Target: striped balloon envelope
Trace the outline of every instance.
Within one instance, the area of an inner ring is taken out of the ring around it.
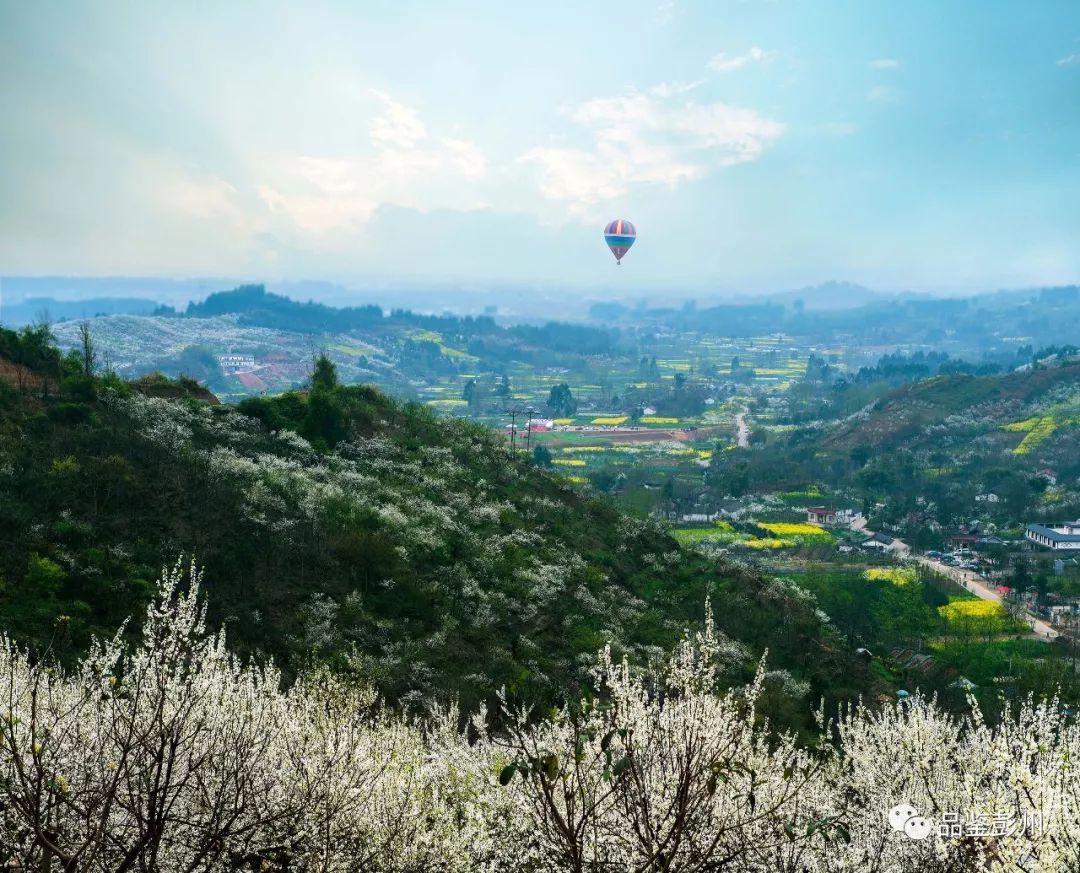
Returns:
[[[636,240],[636,230],[633,224],[626,220],[618,219],[609,223],[604,230],[605,241],[619,264]]]

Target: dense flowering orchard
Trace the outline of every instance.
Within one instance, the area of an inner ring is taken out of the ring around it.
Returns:
[[[64,665],[74,665],[93,637],[108,637],[132,614],[128,636],[136,630],[160,567],[180,554],[195,555],[212,583],[207,596],[212,623],[228,628],[232,651],[274,661],[291,680],[314,660],[365,676],[385,700],[419,706],[436,697],[472,710],[502,687],[524,699],[554,701],[563,689],[585,678],[599,648],[610,643],[615,657],[642,665],[672,649],[685,626],[699,624],[706,595],[715,598],[719,630],[744,646],[731,683],[748,682],[765,647],[771,662],[833,707],[872,688],[875,678],[858,665],[804,592],[725,559],[685,549],[656,521],[631,517],[512,454],[501,433],[392,399],[367,386],[335,386],[246,401],[239,407],[209,404],[179,383],[124,384],[114,378],[46,399],[0,393],[0,627],[36,653],[49,649]],[[814,730],[809,707],[776,690],[787,678],[768,676],[761,708],[794,729]]]
[[[138,645],[127,647],[120,637],[97,644],[75,671],[33,661],[6,641],[0,651],[0,861],[10,869],[97,871],[305,870],[366,871],[849,871],[1076,870],[1080,864],[1079,780],[1080,733],[1060,718],[1053,703],[1027,706],[993,730],[974,717],[956,722],[921,698],[874,713],[859,708],[822,727],[822,741],[808,748],[771,734],[755,713],[764,673],[748,686],[718,694],[715,673],[732,654],[710,628],[686,638],[669,659],[639,674],[602,652],[593,671],[593,687],[579,701],[542,715],[505,706],[500,731],[488,732],[489,713],[477,711],[462,732],[458,712],[436,708],[419,721],[380,705],[372,693],[317,670],[285,688],[274,668],[240,664],[226,647],[224,634],[206,631],[197,575],[177,568],[165,574]],[[934,823],[918,840],[890,824],[889,811],[902,803]],[[1000,823],[995,836],[960,833],[968,818]]]

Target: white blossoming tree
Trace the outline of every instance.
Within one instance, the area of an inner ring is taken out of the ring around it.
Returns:
[[[457,710],[435,708],[422,724],[380,704],[371,691],[317,669],[285,688],[273,667],[239,663],[228,651],[224,635],[206,630],[197,573],[177,567],[165,573],[138,644],[130,647],[122,634],[98,644],[74,672],[32,659],[7,640],[0,644],[0,863],[13,870],[80,871],[490,871],[812,873],[939,871],[1060,871],[1080,869],[1080,733],[1055,701],[1026,704],[993,729],[977,715],[955,720],[921,697],[873,711],[857,706],[822,728],[820,744],[808,749],[770,730],[754,708],[766,677],[764,665],[749,688],[717,692],[717,672],[742,654],[710,626],[686,638],[667,661],[639,674],[602,651],[590,692],[541,718],[505,703],[494,719],[480,709],[463,730]],[[919,839],[893,828],[887,813],[901,803],[919,812],[934,828]],[[986,822],[983,833],[965,823]]]

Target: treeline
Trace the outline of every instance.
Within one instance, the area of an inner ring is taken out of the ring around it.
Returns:
[[[618,340],[619,332],[615,330],[604,330],[591,326],[549,322],[541,326],[517,325],[507,329],[510,335],[528,344],[561,352],[574,352],[586,355],[604,355],[612,352]]]
[[[387,314],[380,306],[374,304],[348,307],[335,307],[313,301],[299,302],[285,296],[267,292],[263,285],[244,285],[232,290],[212,293],[203,301],[189,303],[184,314],[189,317],[202,318],[232,314],[238,314],[242,324],[303,333],[337,333],[350,330],[367,329],[387,323],[405,323],[421,329],[445,330],[464,336],[487,333],[498,328],[490,316],[423,315],[397,308]]]
[[[190,302],[186,310],[187,317],[204,318],[237,313],[244,324],[305,333],[321,333],[366,327],[383,319],[382,309],[375,305],[339,309],[311,301],[305,303],[294,301],[284,296],[268,293],[263,285],[245,285],[229,291],[215,292],[200,302]]]
[[[979,364],[951,357],[947,353],[918,351],[910,354],[896,353],[883,355],[874,367],[861,367],[851,379],[842,376],[838,380],[837,390],[843,390],[843,386],[849,381],[859,384],[877,383],[892,386],[921,379],[940,374],[950,374],[965,373],[973,375],[992,375],[1002,372],[1002,367],[995,363],[985,362]]]
[[[518,325],[503,329],[489,316],[424,315],[400,308],[386,312],[379,306],[335,307],[311,301],[301,302],[269,292],[261,285],[245,285],[229,291],[215,292],[202,301],[189,303],[185,316],[200,318],[231,314],[239,315],[242,324],[303,333],[337,333],[345,331],[404,327],[436,332],[466,344],[469,353],[491,360],[534,359],[540,364],[545,354],[604,355],[612,353],[618,343],[619,331],[552,321],[542,325]],[[439,347],[430,340],[407,340],[404,356],[408,359],[421,358],[430,350],[429,361],[414,361],[414,369],[445,365],[438,361]]]

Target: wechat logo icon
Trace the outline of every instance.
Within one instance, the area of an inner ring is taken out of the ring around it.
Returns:
[[[924,817],[914,807],[907,803],[902,803],[893,807],[888,814],[888,820],[890,825],[894,830],[903,832],[907,837],[916,840],[923,840],[931,833],[932,827],[931,823]]]

